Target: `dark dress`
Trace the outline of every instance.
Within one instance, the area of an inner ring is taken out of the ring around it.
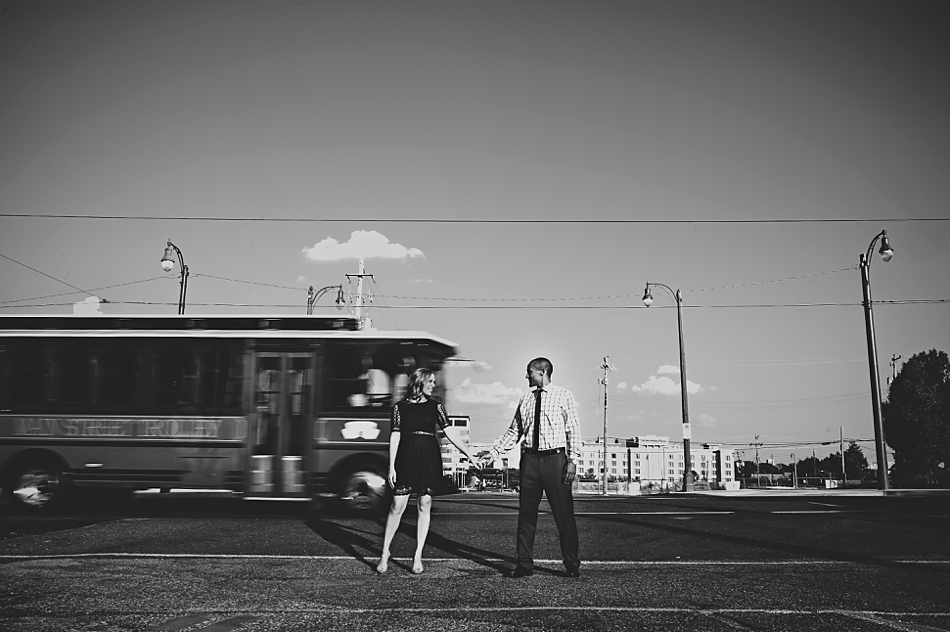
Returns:
[[[439,486],[443,478],[442,469],[441,449],[437,436],[437,431],[450,425],[444,408],[440,402],[430,398],[424,401],[415,403],[403,399],[392,408],[392,432],[400,432],[400,440],[395,461],[396,481],[394,492],[398,496],[412,493],[421,495],[432,494]]]

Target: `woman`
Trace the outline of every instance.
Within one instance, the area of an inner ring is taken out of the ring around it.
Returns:
[[[436,384],[434,373],[427,369],[417,369],[410,378],[408,398],[400,401],[393,407],[388,481],[394,492],[392,505],[387,516],[381,558],[376,570],[379,574],[387,572],[391,544],[412,493],[418,496],[417,545],[412,568],[414,574],[423,573],[422,554],[429,528],[433,490],[439,485],[443,476],[440,445],[435,433],[441,428],[447,438],[474,464],[474,460],[464,445],[456,429],[450,425],[443,405],[431,397]]]

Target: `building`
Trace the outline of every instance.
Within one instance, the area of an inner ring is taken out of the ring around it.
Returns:
[[[444,435],[440,435],[443,474],[452,476],[456,484],[460,487],[465,486],[467,482],[467,474],[471,464],[467,460],[462,454]],[[457,429],[463,443],[471,452],[470,429],[470,418],[466,416],[449,416],[450,423]]]
[[[670,441],[669,437],[647,435],[630,439],[607,437],[607,481],[638,482],[643,486],[658,487],[662,489],[674,488],[682,483],[684,471],[684,454],[682,441]],[[731,452],[721,450],[720,446],[712,444],[692,444],[690,452],[692,469],[696,474],[693,482],[706,482],[717,486],[735,480],[735,455]],[[578,474],[585,479],[602,481],[604,468],[604,446],[601,436],[594,440],[582,442],[582,455],[578,465]]]

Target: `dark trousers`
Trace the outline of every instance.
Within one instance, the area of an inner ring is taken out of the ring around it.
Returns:
[[[533,549],[537,526],[539,505],[543,494],[547,496],[559,533],[563,560],[566,569],[576,569],[580,566],[578,536],[573,507],[572,485],[564,483],[563,479],[567,462],[567,458],[564,452],[546,456],[539,456],[525,451],[521,456],[520,475],[519,516],[516,548],[519,568],[533,569]]]

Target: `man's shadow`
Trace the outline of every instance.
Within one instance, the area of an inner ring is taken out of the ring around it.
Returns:
[[[376,561],[380,556],[385,520],[364,523],[376,525],[380,529],[368,529],[357,526],[342,525],[332,521],[315,517],[307,520],[303,523],[316,534],[345,553],[375,571]],[[501,556],[497,553],[455,541],[431,529],[425,543],[449,555],[470,561],[503,574],[508,574],[508,564],[514,564],[515,559],[509,556]],[[416,537],[416,522],[403,520],[397,531],[414,541]],[[410,570],[410,566],[392,560],[390,564],[396,564]]]

